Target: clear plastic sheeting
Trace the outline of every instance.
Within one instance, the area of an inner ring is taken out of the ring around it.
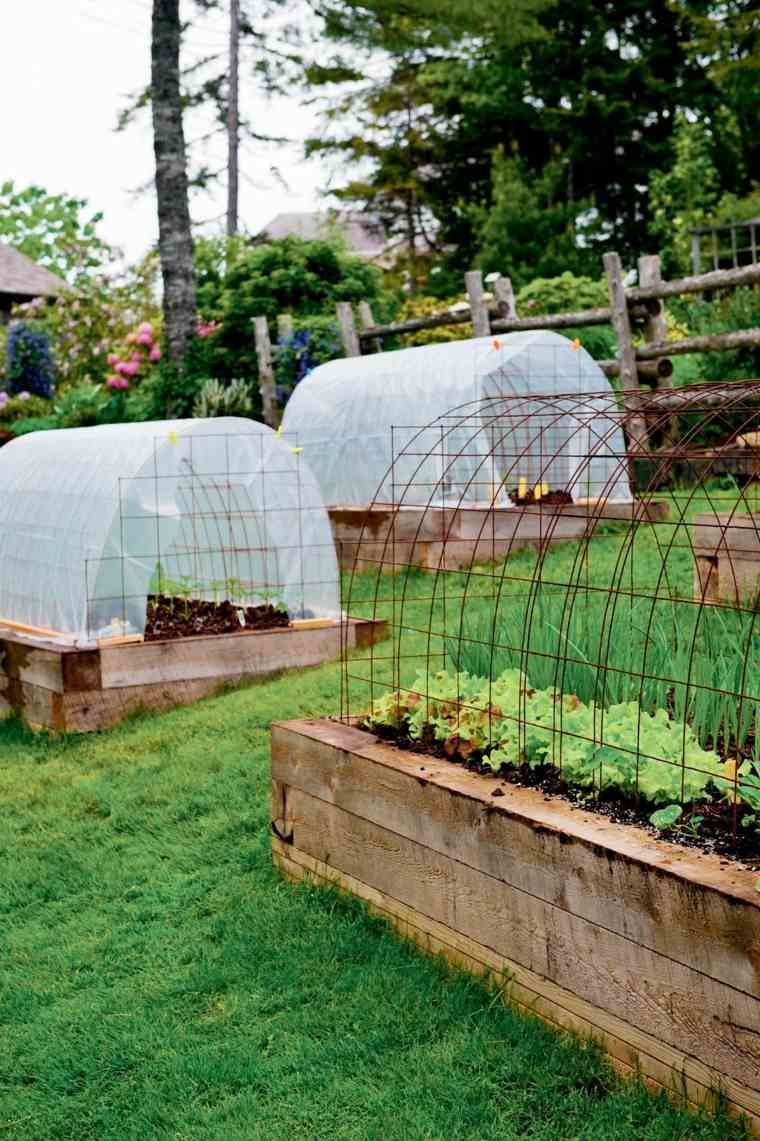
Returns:
[[[398,501],[398,491],[412,482],[419,488],[427,483],[442,501],[507,502],[504,484],[507,469],[530,486],[543,481],[578,498],[604,496],[606,500],[630,501],[631,495],[621,459],[626,454],[622,431],[605,412],[612,388],[597,364],[583,348],[552,331],[533,331],[413,348],[329,362],[316,368],[299,385],[286,406],[282,429],[297,440],[329,506]],[[482,400],[484,424],[490,403],[502,397],[526,397],[509,424],[501,414],[497,435],[480,432],[472,439],[459,439],[454,424],[457,408]],[[551,419],[537,413],[546,405],[537,402],[532,416],[529,397],[563,396]],[[585,399],[579,413],[572,397],[599,394],[598,405]],[[443,422],[447,415],[453,418],[447,429]],[[419,425],[432,425],[421,433]]]
[[[145,631],[147,595],[160,590],[184,597],[231,601],[242,606],[283,604],[291,617],[339,617],[338,567],[329,522],[316,482],[290,441],[258,422],[226,416],[218,419],[138,423],[33,433],[9,443],[0,452],[0,623],[4,620],[57,634],[80,645],[111,635]]]

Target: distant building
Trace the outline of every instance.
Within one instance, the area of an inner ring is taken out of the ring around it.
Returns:
[[[0,242],[0,323],[7,323],[12,307],[16,304],[30,301],[38,297],[49,297],[58,295],[67,288],[66,283],[50,271],[38,265],[25,255],[11,246]]]
[[[292,212],[279,214],[266,225],[261,232],[262,237],[273,239],[295,236],[308,241],[326,237],[337,231],[341,233],[350,249],[364,260],[385,267],[393,265],[405,244],[405,239],[401,236],[388,237],[384,228],[378,220],[368,213],[347,211],[331,211],[327,212]],[[427,252],[427,246],[418,238],[419,253]]]

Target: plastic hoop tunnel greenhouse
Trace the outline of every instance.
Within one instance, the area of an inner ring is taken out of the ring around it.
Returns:
[[[0,622],[82,645],[113,634],[145,631],[147,598],[169,581],[194,599],[227,599],[245,605],[269,602],[285,606],[290,617],[339,617],[338,570],[328,518],[316,483],[295,449],[268,427],[250,420],[226,416],[218,419],[137,423],[31,433],[6,445],[0,453]]]
[[[558,333],[541,330],[425,346],[332,361],[315,368],[297,387],[284,410],[283,430],[303,447],[305,459],[318,481],[324,502],[331,507],[396,501],[396,490],[413,481],[442,489],[442,501],[479,501],[484,489],[499,488],[504,474],[499,469],[499,455],[524,457],[521,473],[529,484],[542,480],[589,498],[601,495],[608,501],[631,501],[631,493],[620,462],[626,451],[622,431],[606,413],[612,389],[602,370],[581,346]],[[505,397],[520,397],[520,411],[507,438],[491,439],[482,431],[470,440],[453,427],[459,409],[480,401],[487,418],[489,401]],[[597,396],[599,400],[556,402],[557,415],[546,421],[546,397]],[[503,489],[496,501],[507,503]],[[538,398],[531,416],[531,396]]]

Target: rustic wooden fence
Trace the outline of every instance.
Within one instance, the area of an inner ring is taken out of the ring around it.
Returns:
[[[711,226],[697,227],[690,230],[692,271],[698,275],[702,270],[703,264],[711,263],[714,270],[722,268],[737,268],[741,266],[756,263],[760,252],[760,216],[746,221]]]
[[[493,300],[488,299],[480,271],[474,270],[464,274],[468,302],[431,315],[383,325],[375,323],[369,304],[364,300],[357,305],[359,324],[349,301],[337,303],[336,310],[345,356],[352,357],[382,350],[383,338],[456,324],[471,324],[474,337],[537,329],[564,329],[611,325],[616,341],[616,358],[597,362],[608,377],[616,377],[625,397],[628,412],[627,425],[632,451],[648,451],[646,421],[638,408],[645,393],[672,387],[673,355],[732,350],[747,346],[760,347],[760,327],[692,337],[668,342],[664,303],[667,298],[760,283],[760,263],[666,281],[662,279],[659,255],[638,258],[638,286],[626,289],[620,255],[612,251],[603,256],[609,299],[608,306],[565,313],[519,316],[510,279],[500,275],[492,284]],[[267,318],[258,316],[254,321],[264,422],[276,427],[279,414]],[[280,337],[292,327],[292,318],[285,314],[277,320]],[[644,341],[634,344],[634,333],[642,332]]]

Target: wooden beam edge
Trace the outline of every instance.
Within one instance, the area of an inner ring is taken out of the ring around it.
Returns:
[[[696,1059],[656,1039],[519,964],[498,956],[490,949],[409,907],[401,902],[272,836],[272,856],[281,873],[293,881],[307,880],[320,885],[329,885],[363,900],[370,911],[389,922],[398,932],[432,955],[440,953],[455,966],[483,976],[500,987],[506,1000],[556,1028],[598,1040],[616,1068],[627,1076],[639,1075],[651,1088],[664,1091],[674,1103],[692,1108],[713,1107],[724,1097],[733,1113],[746,1115],[754,1133],[760,1135],[760,1094],[710,1069]]]
[[[685,880],[703,889],[719,893],[734,902],[760,910],[760,895],[755,888],[756,872],[745,871],[737,864],[735,870],[725,868],[721,857],[707,853],[694,854],[690,849],[658,839],[635,825],[621,824],[576,808],[560,796],[548,796],[542,791],[504,784],[497,779],[470,772],[451,762],[425,756],[425,773],[420,772],[419,754],[403,751],[377,739],[370,733],[335,719],[302,719],[286,722],[274,721],[271,727],[273,756],[290,733],[319,742],[338,751],[352,752],[365,760],[389,767],[415,780],[437,785],[456,795],[463,795],[480,802],[485,810],[510,816],[531,825],[564,835],[577,842],[596,849],[608,849],[618,856],[675,879]],[[502,783],[504,794],[496,803],[490,795],[497,783]],[[737,877],[743,872],[747,882],[740,882]]]

